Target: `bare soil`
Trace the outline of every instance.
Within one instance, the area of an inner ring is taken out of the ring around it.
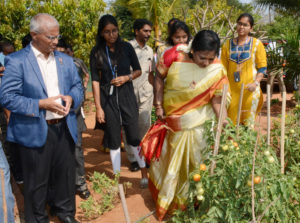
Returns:
[[[100,150],[103,137],[103,132],[99,130],[94,130],[95,122],[95,110],[91,93],[88,93],[85,107],[86,121],[88,129],[83,135],[83,144],[85,159],[86,174],[91,175],[95,170],[101,173],[105,173],[112,178],[112,168],[109,154]],[[155,205],[148,189],[139,189],[139,183],[141,175],[140,172],[131,172],[129,169],[129,164],[125,152],[122,152],[122,161],[120,182],[132,182],[132,188],[126,191],[126,200],[131,222],[135,222],[144,216],[155,210]],[[82,199],[76,194],[76,204],[77,208],[76,213],[76,219],[81,222],[102,223],[121,223],[125,222],[125,218],[120,200],[111,211],[107,212],[95,219],[86,219],[83,214],[79,206]],[[24,222],[23,218],[24,212],[23,197],[21,194],[19,189],[13,181],[13,189],[16,199],[15,216],[16,214],[16,222]],[[271,116],[275,118],[281,113],[281,98],[279,93],[274,93],[273,99],[278,98],[279,102],[275,104],[271,107]],[[267,128],[267,122],[266,115],[267,117],[266,104],[264,104],[259,121],[261,124],[262,132],[265,133]],[[287,110],[295,106],[295,102],[291,98],[293,94],[287,94]],[[158,222],[155,213],[142,222],[153,223]],[[59,222],[57,218],[51,218],[51,222]],[[96,197],[97,196],[91,189],[92,196]],[[91,188],[91,182],[88,181],[89,188]],[[264,94],[264,100],[266,97]]]

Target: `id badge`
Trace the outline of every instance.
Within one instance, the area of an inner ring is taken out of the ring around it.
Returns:
[[[234,81],[236,82],[240,82],[240,72],[238,71],[236,72],[234,72]]]
[[[114,87],[115,86],[111,85],[109,95],[112,95],[113,93]]]

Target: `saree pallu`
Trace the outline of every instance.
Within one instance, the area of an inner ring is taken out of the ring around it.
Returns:
[[[201,68],[196,64],[189,62],[173,62],[169,69],[165,80],[163,105],[166,115],[166,120],[167,126],[173,130],[167,130],[159,159],[151,162],[149,173],[149,186],[152,196],[156,203],[157,215],[161,221],[167,212],[179,208],[184,209],[187,198],[189,183],[189,173],[195,169],[207,157],[203,157],[202,151],[206,146],[206,141],[204,137],[204,122],[214,117],[215,115],[210,102],[214,95],[221,95],[223,85],[228,82],[224,68],[219,62],[212,64],[205,68]]]

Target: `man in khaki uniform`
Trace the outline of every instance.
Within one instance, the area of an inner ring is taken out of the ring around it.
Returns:
[[[149,39],[151,34],[152,28],[152,23],[145,19],[137,19],[134,23],[133,27],[135,35],[135,37],[133,40],[129,41],[133,47],[137,55],[142,71],[142,75],[134,80],[133,81],[134,90],[138,105],[139,109],[139,132],[142,139],[151,125],[151,114],[153,102],[153,89],[152,85],[153,81],[153,55],[153,50],[146,43]],[[132,171],[138,171],[139,167],[129,146],[125,142],[125,146],[127,153],[127,157],[131,164],[129,169]]]

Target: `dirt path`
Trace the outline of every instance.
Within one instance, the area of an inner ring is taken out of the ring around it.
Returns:
[[[87,175],[92,174],[95,170],[101,173],[105,172],[108,176],[112,177],[112,168],[109,153],[101,152],[100,147],[102,141],[103,133],[97,129],[97,131],[93,130],[95,123],[94,105],[91,98],[91,94],[88,94],[88,99],[86,107],[85,105],[86,115],[86,122],[88,129],[83,135],[83,144],[84,150],[86,171]],[[130,172],[128,168],[129,167],[129,163],[126,157],[126,153],[122,151],[122,161],[120,182],[132,182],[132,188],[127,190],[126,195],[126,200],[132,223],[133,222],[148,214],[156,208],[148,189],[139,189],[140,172]],[[93,220],[86,220],[83,218],[83,214],[79,207],[80,203],[83,200],[78,196],[76,196],[76,204],[77,208],[76,219],[81,222],[102,223],[120,223],[125,222],[125,220],[121,204],[120,202],[116,204],[114,209]],[[266,132],[267,121],[266,120],[266,106],[264,103],[260,122],[262,127],[262,131]],[[281,113],[281,101],[272,106],[272,117],[275,117]],[[13,187],[18,201],[18,206],[19,208],[16,207],[16,214],[18,209],[22,212],[22,197],[19,192],[17,187]],[[152,223],[159,222],[154,215],[152,215],[143,222]],[[288,94],[287,99],[287,105],[289,108],[294,107],[294,103],[290,100],[293,94]],[[280,98],[279,93],[274,93],[273,98]],[[56,218],[52,218],[50,222],[59,222]],[[90,182],[88,182],[90,188],[91,187]]]

